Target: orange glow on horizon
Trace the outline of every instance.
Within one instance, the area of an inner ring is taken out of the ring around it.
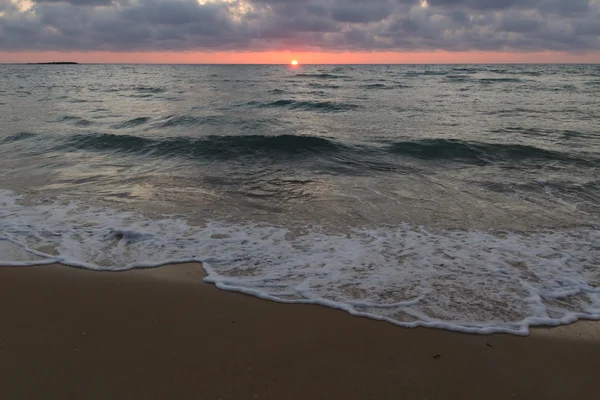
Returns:
[[[271,64],[290,65],[290,60],[302,59],[302,65],[319,64],[462,64],[501,63],[600,63],[600,53],[572,53],[547,51],[526,53],[506,52],[457,52],[439,51],[405,52],[307,52],[284,50],[285,51],[243,52],[100,52],[0,52],[0,63],[16,63],[62,61],[73,61],[81,63],[166,64]]]
[[[292,66],[296,66],[298,65],[298,61],[296,60],[292,60],[291,63]]]

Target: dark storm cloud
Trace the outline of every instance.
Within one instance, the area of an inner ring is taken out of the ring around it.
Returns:
[[[544,0],[429,0],[428,3],[430,6],[455,7],[462,7],[477,10],[504,10],[517,7],[524,8],[533,7],[540,3],[546,2]]]
[[[540,20],[519,16],[514,17],[502,17],[499,23],[498,27],[500,31],[512,33],[531,33],[539,30],[543,22]]]
[[[480,11],[487,10],[494,10],[499,11],[511,9],[535,9],[544,12],[552,12],[564,14],[568,14],[586,12],[589,8],[590,0],[428,0],[429,5],[435,7],[458,7],[467,9]]]
[[[109,6],[114,2],[111,0],[35,0],[32,2],[39,3],[66,3],[79,6]]]
[[[461,50],[495,50],[518,51],[547,50],[600,50],[600,0],[430,0],[426,2],[418,0],[245,0],[211,1],[181,0],[36,0],[30,11],[16,6],[17,0],[0,0],[0,50],[105,50],[110,51],[255,50],[292,49],[321,50]]]
[[[339,22],[360,23],[377,22],[382,20],[391,15],[394,9],[392,4],[387,1],[343,1],[345,2],[337,1],[331,11],[331,15],[334,20]]]
[[[208,3],[202,6],[193,0],[176,1],[162,0],[149,0],[142,3],[136,4],[123,10],[122,17],[127,20],[141,24],[147,24],[151,26],[162,25],[173,25],[184,26],[189,24],[209,26],[219,29],[223,28],[222,23],[229,21],[229,16],[227,8],[223,4],[213,3]]]

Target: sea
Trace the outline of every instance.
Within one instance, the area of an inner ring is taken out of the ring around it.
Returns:
[[[57,263],[97,270],[122,270],[191,261],[202,262],[207,281],[224,290],[235,291],[278,302],[318,304],[408,327],[424,326],[473,333],[505,332],[526,336],[532,326],[569,324],[579,319],[600,319],[600,65],[587,65],[171,65],[0,65],[0,264],[16,266]]]

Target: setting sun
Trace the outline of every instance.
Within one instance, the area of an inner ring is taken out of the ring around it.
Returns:
[[[291,63],[291,65],[296,66],[298,65],[298,61],[296,60],[292,60]]]

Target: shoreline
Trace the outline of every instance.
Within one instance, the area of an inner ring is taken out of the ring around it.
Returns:
[[[346,399],[350,398],[405,399],[491,399],[524,398],[530,399],[593,398],[600,389],[597,376],[600,371],[600,322],[584,321],[556,328],[534,328],[528,337],[503,334],[475,335],[428,328],[405,328],[317,305],[282,304],[237,293],[228,293],[202,281],[204,272],[199,264],[182,264],[150,269],[116,272],[94,271],[52,264],[32,267],[0,267],[0,313],[4,321],[0,334],[0,383],[7,398],[25,398],[236,399],[258,398],[279,399]]]
[[[554,335],[558,334],[600,341],[600,320],[582,317],[570,323],[529,325],[528,333],[521,333],[520,331],[500,330],[488,332],[484,331],[473,331],[449,328],[436,325],[425,325],[409,326],[400,324],[390,319],[374,317],[368,314],[354,313],[342,308],[319,302],[295,302],[281,301],[243,290],[224,288],[218,287],[218,283],[212,280],[205,280],[209,274],[201,261],[174,261],[157,264],[150,264],[143,266],[136,266],[129,269],[116,270],[104,269],[94,269],[84,264],[67,264],[57,261],[31,258],[30,260],[12,264],[0,264],[0,271],[4,268],[32,268],[51,267],[59,270],[68,269],[82,270],[105,274],[121,274],[125,273],[129,276],[138,278],[150,278],[182,283],[200,283],[208,285],[226,293],[233,293],[265,301],[298,306],[324,307],[331,310],[340,311],[357,318],[364,318],[389,324],[404,329],[431,329],[459,333],[485,336],[506,334],[513,336],[529,337],[533,332],[544,335]],[[15,251],[14,247],[1,248],[2,242],[0,240],[0,252],[7,251]],[[34,257],[38,257],[36,253],[20,252],[19,257],[29,253]]]

